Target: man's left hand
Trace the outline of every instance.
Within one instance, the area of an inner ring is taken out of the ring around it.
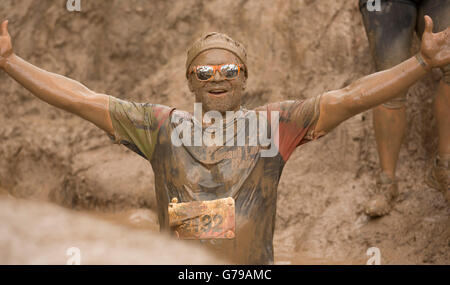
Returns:
[[[425,29],[422,38],[421,48],[420,52],[422,56],[426,63],[432,67],[440,67],[445,65],[450,64],[450,27],[443,31],[438,33],[433,33],[433,21],[429,16],[425,16]]]

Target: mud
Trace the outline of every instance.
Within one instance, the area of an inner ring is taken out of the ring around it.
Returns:
[[[40,67],[78,80],[93,90],[129,100],[154,102],[192,111],[194,99],[190,93],[185,78],[185,52],[190,43],[206,32],[217,31],[228,34],[247,47],[250,74],[244,96],[245,107],[252,108],[268,102],[297,98],[308,98],[328,90],[340,88],[375,70],[356,1],[311,1],[307,0],[277,1],[193,1],[121,1],[113,4],[101,1],[82,1],[82,13],[68,13],[64,1],[4,0],[0,6],[0,19],[8,17],[10,34],[14,37],[15,53]],[[161,260],[142,255],[153,248],[143,241],[154,238],[160,246],[170,242],[155,233],[157,227],[141,221],[140,229],[129,229],[129,218],[124,213],[150,213],[156,225],[156,201],[154,193],[154,179],[149,163],[123,147],[112,145],[106,134],[91,124],[39,101],[3,73],[0,74],[0,186],[9,195],[35,201],[9,200],[0,195],[1,210],[0,263],[49,263],[64,264],[66,247],[76,236],[81,246],[89,243],[90,237],[59,225],[76,223],[81,232],[90,230],[100,224],[116,234],[97,234],[87,251],[99,254],[85,261],[93,263],[157,263]],[[363,204],[368,198],[379,166],[370,111],[350,119],[326,136],[295,151],[286,165],[279,184],[274,243],[275,261],[281,264],[366,264],[366,250],[374,245],[381,250],[381,264],[450,264],[450,211],[441,193],[426,186],[423,180],[426,162],[433,156],[436,145],[436,131],[431,102],[442,72],[435,70],[411,88],[407,96],[407,131],[398,161],[399,197],[391,213],[383,218],[370,220],[363,214]],[[117,238],[123,231],[123,223],[126,227],[123,245],[115,247]],[[190,253],[177,256],[177,261],[189,263]],[[45,236],[36,229],[45,221],[48,228]],[[112,248],[117,260],[102,255]],[[58,252],[50,256],[53,247]],[[414,38],[414,49],[419,48]]]
[[[225,262],[200,248],[183,244],[179,241],[171,240],[167,237],[163,237],[152,229],[155,221],[151,214],[141,211],[128,212],[115,214],[113,218],[116,222],[113,224],[91,213],[74,212],[46,202],[24,201],[0,196],[0,219],[4,221],[11,218],[11,213],[14,213],[13,222],[0,224],[0,264],[65,264],[72,261],[73,253],[69,250],[74,247],[79,249],[79,263],[84,265],[93,264],[225,264]],[[125,218],[129,223],[120,224],[116,221]]]

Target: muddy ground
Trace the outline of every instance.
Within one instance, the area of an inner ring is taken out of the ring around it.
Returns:
[[[189,93],[184,76],[185,51],[191,42],[205,32],[216,31],[227,33],[246,45],[249,53],[249,75],[245,105],[249,108],[279,100],[310,97],[326,91],[343,87],[355,80],[374,71],[364,30],[356,1],[297,0],[185,1],[154,0],[150,1],[81,1],[83,11],[68,13],[65,0],[1,0],[0,19],[8,18],[16,53],[37,66],[76,79],[92,89],[124,99],[169,105],[193,111],[193,96]],[[66,264],[65,248],[76,243],[94,253],[82,263],[221,263],[208,255],[198,255],[189,250],[172,259],[154,251],[158,246],[177,250],[177,245],[159,235],[155,211],[154,180],[150,165],[137,155],[110,142],[106,135],[91,124],[40,101],[1,72],[0,77],[0,188],[0,264]],[[352,118],[318,141],[303,146],[295,151],[286,166],[280,182],[274,243],[276,263],[283,264],[366,264],[366,249],[375,246],[381,250],[381,264],[450,264],[450,210],[440,193],[427,187],[423,181],[427,161],[432,157],[436,144],[435,120],[431,111],[433,93],[441,74],[436,70],[411,88],[408,97],[408,130],[399,160],[400,198],[390,215],[379,219],[369,219],[362,213],[362,205],[369,196],[378,165],[370,111]]]

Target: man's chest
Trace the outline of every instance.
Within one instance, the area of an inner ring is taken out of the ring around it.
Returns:
[[[232,196],[239,187],[247,180],[260,159],[259,148],[251,146],[233,147],[187,147],[183,146],[177,147],[169,145],[165,145],[160,147],[152,164],[155,171],[155,175],[159,175],[175,189],[185,193],[179,193],[180,199],[189,201],[196,200],[210,200],[219,197],[225,197]]]

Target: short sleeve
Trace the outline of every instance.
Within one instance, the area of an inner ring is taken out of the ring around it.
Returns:
[[[114,131],[114,134],[110,137],[115,143],[122,144],[147,159],[151,160],[155,147],[160,128],[163,123],[170,115],[172,108],[162,105],[146,103],[140,103],[130,102],[109,96],[109,111]]]
[[[267,106],[268,116],[270,112],[277,111],[279,112],[279,127],[278,125],[279,135],[278,150],[284,161],[287,161],[291,154],[292,154],[296,147],[313,139],[307,136],[308,132],[314,127],[318,120],[320,111],[320,101],[321,95],[313,97],[304,100],[292,100],[268,104]]]

